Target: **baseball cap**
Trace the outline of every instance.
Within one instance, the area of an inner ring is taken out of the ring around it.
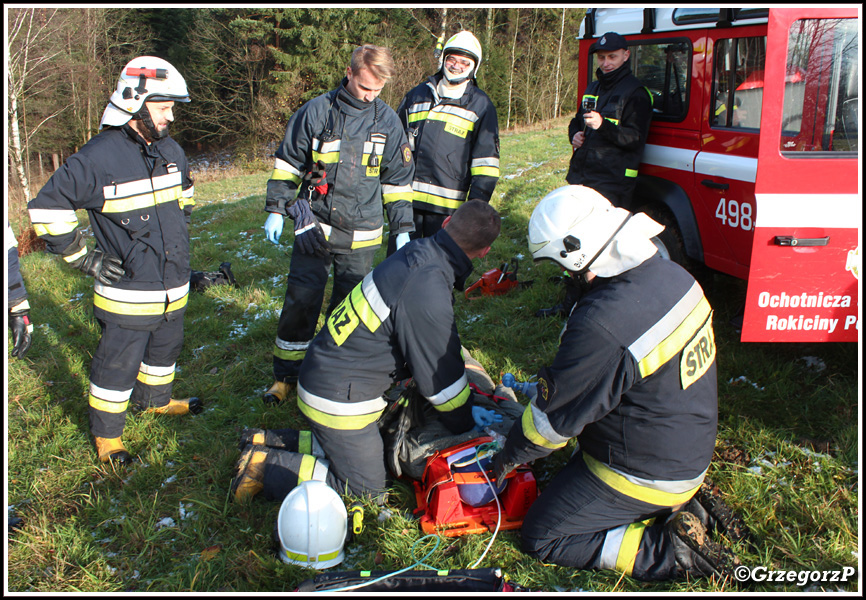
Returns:
[[[599,50],[611,51],[621,49],[628,49],[627,43],[624,37],[616,32],[606,32],[599,40],[592,44],[590,49],[590,53],[593,53]]]

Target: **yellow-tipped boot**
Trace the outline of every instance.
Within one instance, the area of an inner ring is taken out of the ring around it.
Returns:
[[[293,388],[293,384],[281,381],[275,381],[269,390],[262,397],[264,403],[280,403],[286,399],[289,393]]]
[[[152,407],[148,408],[143,412],[175,416],[180,416],[188,414],[198,414],[202,412],[204,408],[203,403],[200,398],[194,397],[183,399],[170,399],[169,403],[160,407]]]
[[[253,497],[264,488],[264,467],[268,452],[267,446],[248,446],[242,453],[237,464],[231,486],[231,491],[234,501],[241,502]]]
[[[105,463],[109,462],[124,465],[133,462],[133,458],[124,447],[120,437],[112,438],[104,438],[96,437],[94,438],[97,455],[100,462]]]

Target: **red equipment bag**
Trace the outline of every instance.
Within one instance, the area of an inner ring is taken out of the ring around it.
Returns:
[[[499,490],[499,508],[484,476],[468,457],[474,458],[474,447],[493,441],[490,436],[482,436],[435,453],[428,459],[421,481],[413,481],[418,508],[413,512],[420,516],[421,530],[428,534],[439,534],[450,537],[496,530],[498,519],[501,531],[519,528],[531,504],[538,496],[536,480],[530,468],[523,464],[506,476],[505,482],[492,482]],[[482,501],[487,493],[491,499],[486,503],[475,506],[469,504]],[[460,455],[457,460],[448,460],[456,455]],[[451,463],[459,465],[457,469],[452,468]],[[482,457],[481,464],[486,465]]]

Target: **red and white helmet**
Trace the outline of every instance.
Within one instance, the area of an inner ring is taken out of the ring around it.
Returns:
[[[137,116],[144,107],[145,102],[175,101],[180,102],[189,102],[190,100],[185,80],[171,64],[163,59],[151,56],[142,56],[132,60],[123,68],[115,90],[112,94],[101,120],[101,126],[121,126]]]

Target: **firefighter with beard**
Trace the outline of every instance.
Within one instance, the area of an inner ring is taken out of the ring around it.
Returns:
[[[65,162],[27,206],[35,231],[46,243],[48,252],[61,255],[65,263],[95,278],[94,314],[101,328],[101,337],[91,363],[89,397],[90,426],[99,461],[125,464],[134,460],[121,441],[128,406],[160,414],[185,415],[203,410],[199,398],[175,399],[171,397],[176,362],[183,343],[183,319],[189,293],[190,259],[188,226],[194,201],[194,189],[185,153],[168,134],[175,102],[190,102],[186,84],[179,72],[166,60],[142,55],[126,64],[101,119],[101,131]],[[87,209],[96,244],[89,249],[74,211]]]
[[[522,420],[515,423],[493,462],[493,474],[500,479],[517,465],[547,456],[576,437],[578,443],[574,454],[531,506],[520,531],[524,550],[543,561],[580,569],[614,569],[641,580],[661,580],[686,576],[729,576],[736,560],[728,549],[708,537],[705,524],[688,505],[700,487],[712,459],[717,431],[717,380],[711,308],[695,278],[677,264],[660,256],[651,240],[664,228],[643,213],[633,214],[612,205],[597,192],[584,186],[565,186],[546,195],[531,214],[528,230],[528,244],[534,260],[552,260],[589,287],[570,316],[552,364],[541,369]]]
[[[468,199],[477,199],[489,202],[499,177],[499,130],[496,110],[490,98],[477,86],[476,78],[482,59],[481,44],[470,31],[460,31],[446,42],[440,56],[440,71],[408,92],[396,111],[406,129],[415,165],[415,174],[413,182],[413,214],[415,230],[410,239],[432,236],[441,228],[443,221]],[[394,242],[389,240],[388,255],[396,249]]]
[[[286,291],[273,350],[273,383],[262,398],[267,403],[283,401],[296,383],[306,351],[315,334],[330,270],[334,270],[334,282],[327,314],[372,270],[374,256],[384,237],[383,203],[389,222],[389,232],[399,247],[408,241],[412,228],[412,159],[405,132],[392,108],[377,97],[395,71],[389,49],[368,44],[355,49],[344,79],[337,88],[304,104],[289,120],[284,137],[275,154],[275,167],[268,183],[265,209],[269,214],[264,226],[268,241],[278,244],[286,214],[294,221],[294,239]]]

